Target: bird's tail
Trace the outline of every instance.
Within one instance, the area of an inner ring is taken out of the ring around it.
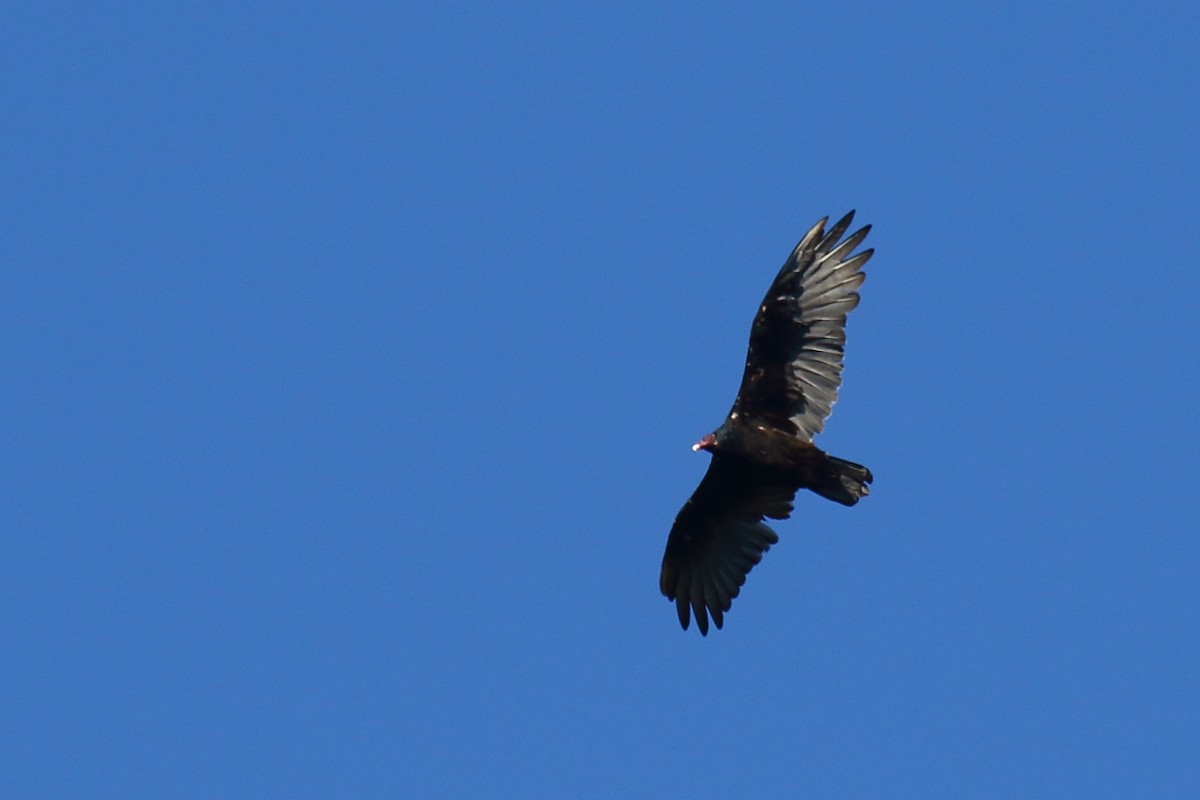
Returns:
[[[868,484],[872,483],[873,477],[869,469],[861,465],[831,456],[826,456],[826,473],[810,488],[821,496],[847,506],[852,506],[869,493]]]

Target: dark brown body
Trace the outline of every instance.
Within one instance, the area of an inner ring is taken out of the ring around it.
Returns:
[[[874,479],[868,468],[829,455],[811,442],[800,439],[792,432],[785,432],[771,426],[759,425],[724,426],[705,439],[702,448],[735,461],[739,472],[764,483],[789,488],[793,494],[800,489],[809,489],[829,499],[850,506],[869,493],[868,485]]]

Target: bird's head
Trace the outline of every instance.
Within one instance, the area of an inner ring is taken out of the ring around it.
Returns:
[[[710,433],[691,446],[693,451],[698,451],[703,449],[712,451],[716,443],[716,433]]]

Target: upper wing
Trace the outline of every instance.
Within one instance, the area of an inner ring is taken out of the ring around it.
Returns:
[[[707,472],[698,487],[679,513],[669,535],[660,578],[660,589],[667,598],[675,601],[681,626],[687,629],[692,611],[702,634],[707,635],[709,614],[718,629],[723,626],[723,612],[728,611],[750,571],[779,537],[761,521],[765,517],[784,519],[790,515],[796,488],[763,481],[761,473],[751,466],[715,452]]]
[[[813,226],[793,250],[765,296],[752,326],[746,365],[740,390],[731,412],[731,419],[749,416],[759,418],[783,430],[794,430],[808,441],[822,428],[833,407],[841,381],[845,338],[845,317],[859,302],[858,288],[866,277],[860,270],[874,252],[870,249],[851,255],[871,229],[867,225],[838,244],[853,220],[853,210],[824,233],[827,217]]]

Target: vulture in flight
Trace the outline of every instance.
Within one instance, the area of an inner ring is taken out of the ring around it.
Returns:
[[[679,512],[670,532],[661,569],[660,590],[676,604],[679,621],[686,631],[692,614],[702,635],[707,635],[710,617],[718,630],[748,574],[779,537],[762,519],[785,519],[792,513],[795,493],[804,488],[849,507],[866,495],[873,476],[866,467],[828,455],[812,443],[831,411],[841,382],[847,314],[857,306],[866,263],[874,250],[853,253],[871,230],[867,225],[842,240],[853,220],[853,210],[826,231],[827,217],[816,223],[791,252],[762,301],[752,325],[746,364],[739,393],[724,423],[693,446],[711,452],[711,462],[697,489]]]

